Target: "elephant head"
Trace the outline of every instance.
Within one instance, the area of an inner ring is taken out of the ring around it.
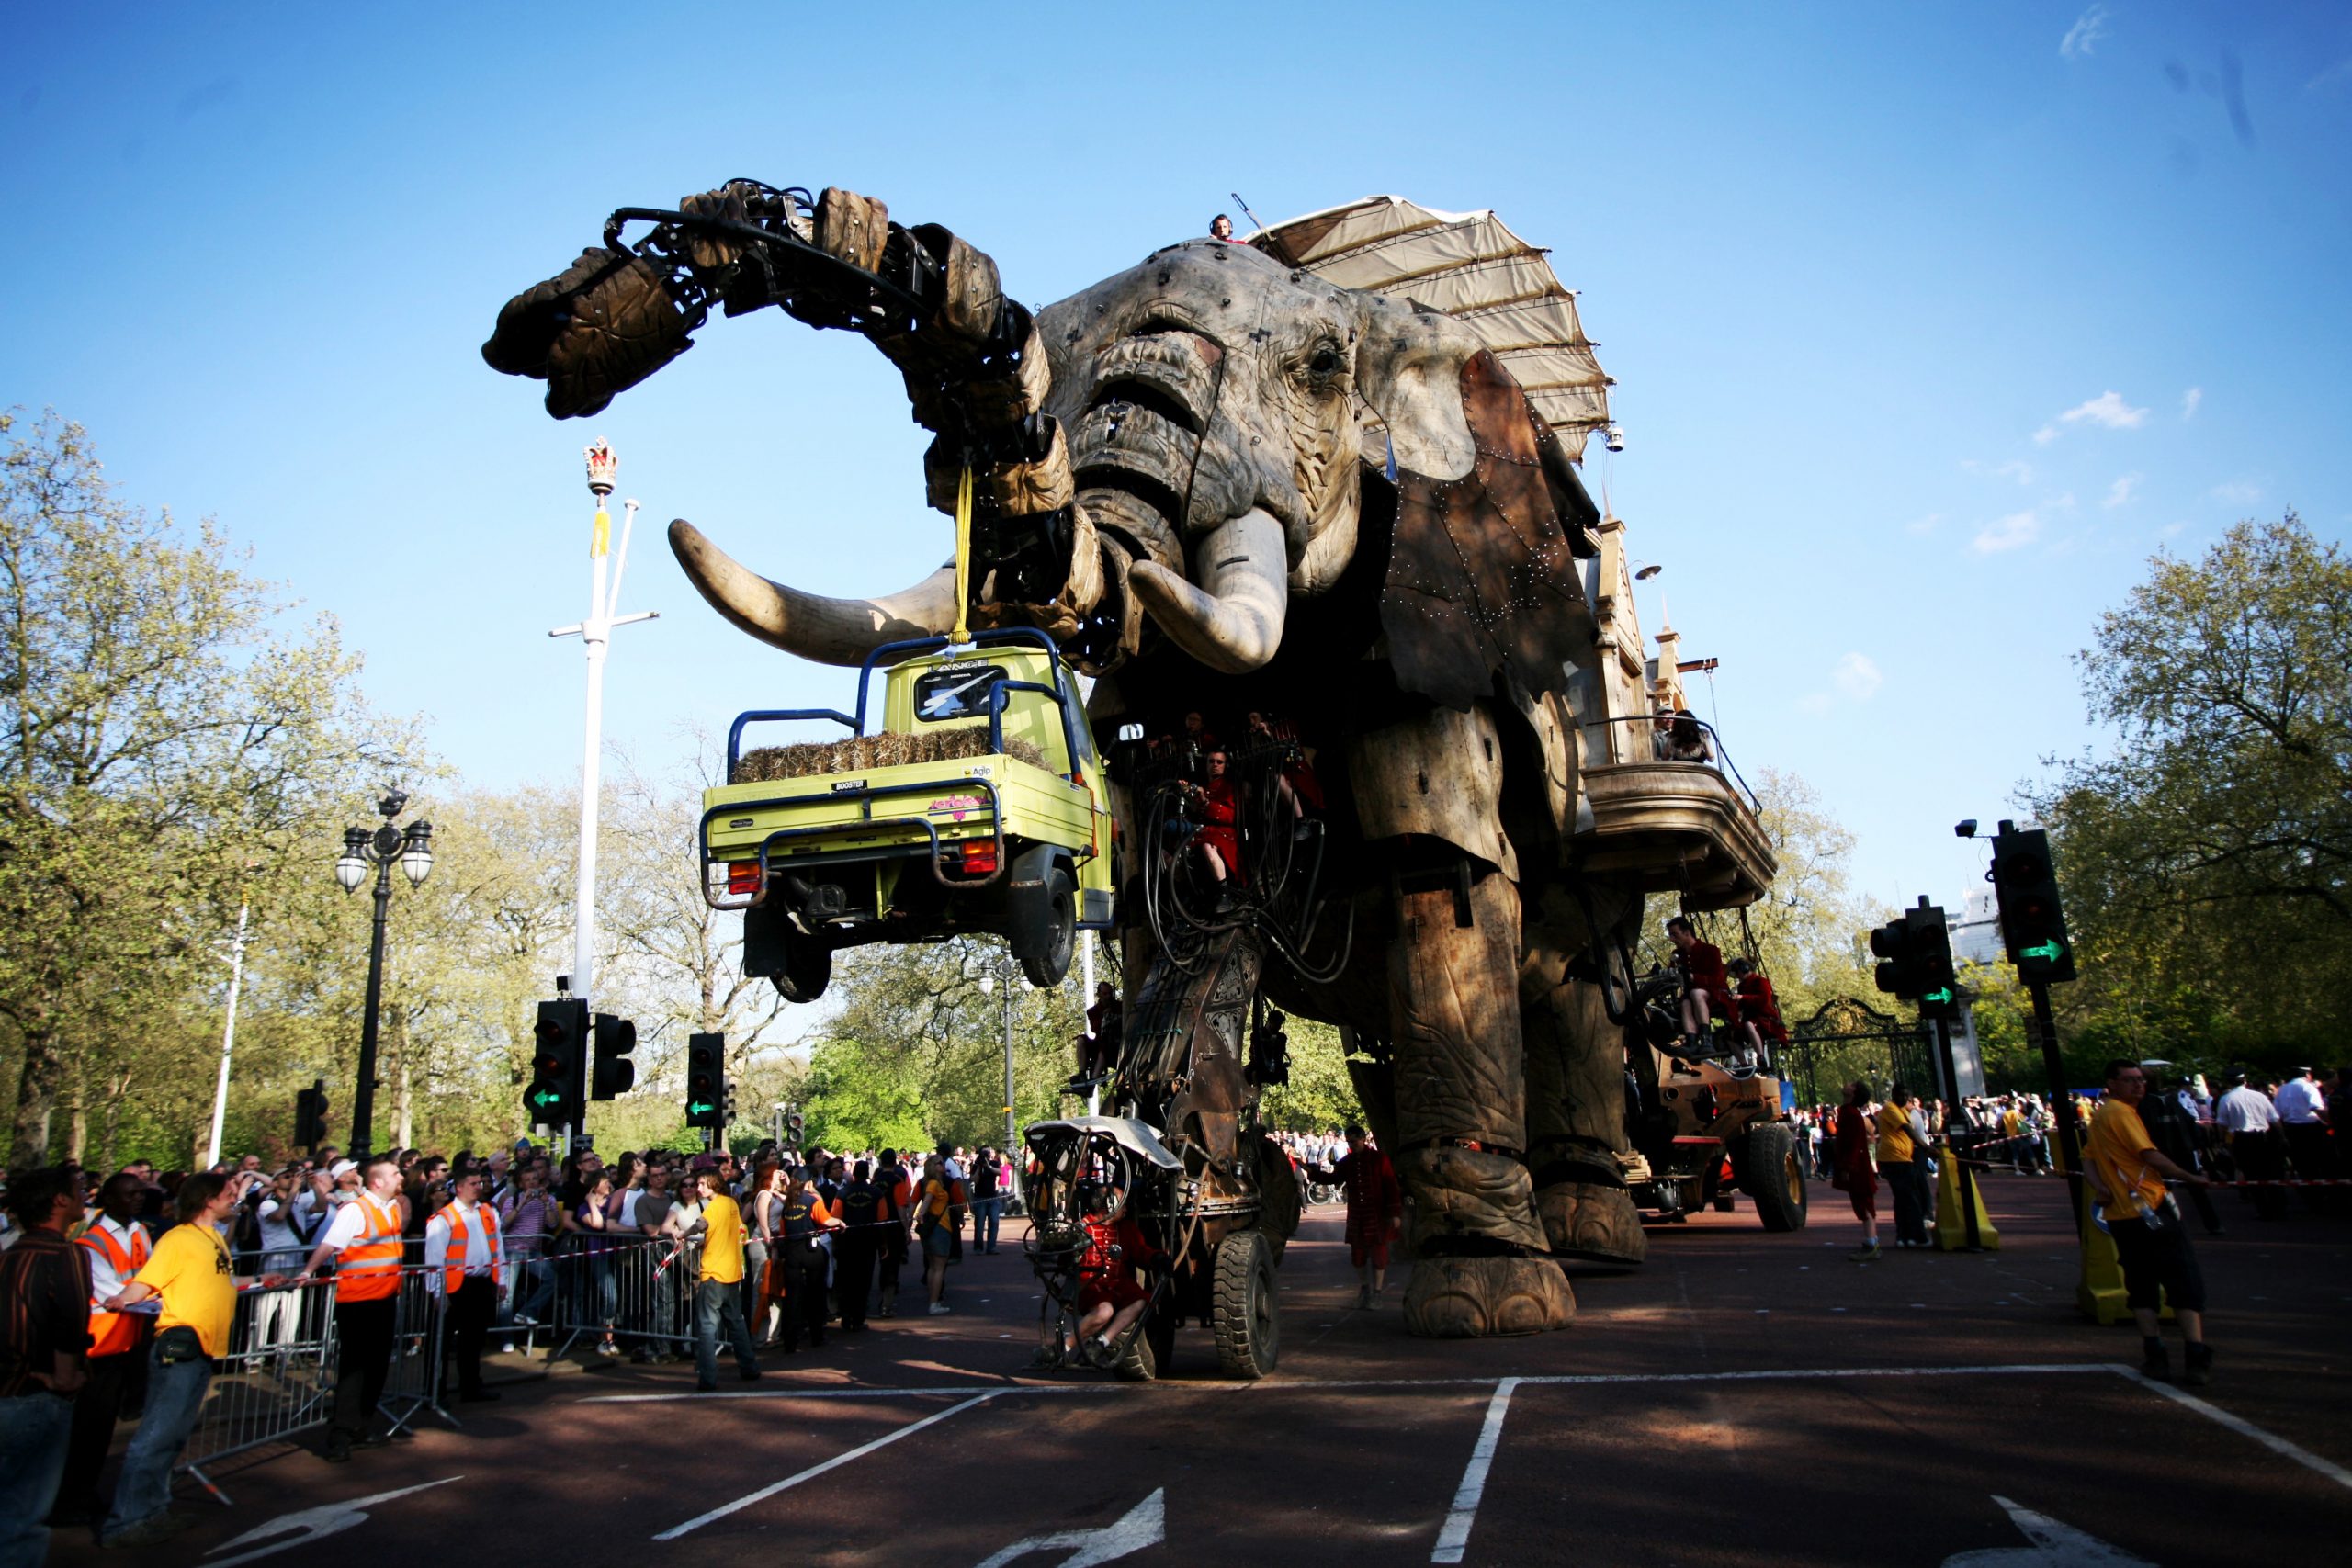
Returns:
[[[1193,660],[1227,674],[1261,668],[1281,649],[1292,599],[1326,592],[1369,551],[1385,560],[1380,626],[1402,688],[1462,707],[1510,670],[1528,690],[1553,689],[1589,643],[1590,623],[1573,563],[1595,513],[1555,439],[1475,336],[1449,318],[1392,299],[1337,288],[1253,247],[1206,239],[1176,244],[1035,316],[1001,295],[992,262],[944,231],[889,224],[879,204],[831,189],[812,205],[783,200],[770,237],[734,216],[788,194],[733,186],[686,203],[672,243],[599,252],[511,303],[484,355],[497,368],[548,378],[551,412],[583,412],[683,351],[706,303],[723,298],[729,314],[771,301],[813,323],[862,330],[902,368],[918,420],[940,434],[927,464],[933,503],[952,512],[957,474],[976,470],[976,624],[1042,624],[1097,669],[1143,644],[1143,616]],[[885,640],[946,630],[956,618],[953,573],[944,569],[904,592],[877,600],[824,600],[750,572],[683,520],[672,526],[673,549],[708,601],[763,640],[824,662],[854,663]]]

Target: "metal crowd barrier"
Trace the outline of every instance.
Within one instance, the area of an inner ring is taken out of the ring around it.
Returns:
[[[700,1242],[660,1237],[622,1238],[600,1247],[575,1244],[546,1259],[552,1277],[553,1344],[549,1359],[560,1358],[584,1337],[628,1349],[690,1348],[694,1343],[695,1294],[700,1274]]]
[[[391,1357],[384,1390],[377,1408],[389,1419],[392,1433],[408,1428],[427,1409],[452,1427],[462,1425],[439,1403],[444,1339],[442,1331],[443,1298],[427,1286],[428,1276],[435,1272],[416,1264],[402,1268]]]
[[[336,1368],[333,1280],[322,1278],[302,1286],[286,1285],[240,1293],[227,1354],[218,1359],[205,1403],[178,1466],[224,1504],[230,1500],[205,1470],[232,1456],[283,1439],[325,1422],[331,1411]]]

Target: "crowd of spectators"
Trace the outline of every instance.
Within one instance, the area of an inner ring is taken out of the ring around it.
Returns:
[[[184,1521],[166,1508],[173,1472],[202,1413],[212,1372],[232,1348],[239,1292],[263,1290],[239,1335],[281,1348],[296,1335],[301,1287],[331,1282],[339,1373],[321,1457],[338,1461],[406,1434],[377,1417],[403,1280],[443,1300],[445,1396],[492,1401],[481,1364],[490,1341],[546,1330],[566,1314],[594,1357],[696,1358],[702,1389],[713,1388],[721,1341],[753,1377],[759,1352],[822,1347],[829,1325],[853,1333],[898,1312],[903,1264],[920,1255],[926,1312],[949,1314],[948,1269],[969,1249],[996,1252],[1016,1172],[996,1148],[805,1153],[764,1143],[748,1154],[626,1152],[608,1165],[586,1149],[563,1158],[525,1141],[481,1158],[404,1150],[359,1161],[325,1147],[271,1171],[254,1155],[194,1172],[159,1172],[141,1159],[107,1177],[68,1165],[13,1173],[0,1205],[0,1564],[39,1563],[52,1527],[88,1525],[105,1545],[151,1544],[175,1534]],[[639,1248],[633,1278],[664,1280],[672,1312],[659,1323],[623,1313],[615,1292],[625,1248]],[[100,1480],[119,1421],[136,1422],[109,1499]]]

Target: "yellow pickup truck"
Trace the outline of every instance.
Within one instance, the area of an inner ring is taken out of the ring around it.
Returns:
[[[729,738],[727,784],[706,791],[697,838],[706,899],[715,908],[745,910],[744,970],[772,979],[787,1001],[811,1002],[826,989],[835,950],[871,942],[935,941],[966,931],[1001,934],[1034,985],[1055,986],[1067,975],[1078,930],[1108,930],[1113,922],[1116,850],[1110,799],[1072,671],[1044,633],[1013,629],[978,633],[960,643],[938,636],[882,646],[862,666],[854,714],[821,709],[748,711],[735,718]],[[851,729],[847,739],[741,750],[743,731],[754,723],[833,721]],[[868,697],[876,669],[886,676],[880,725],[867,733]]]

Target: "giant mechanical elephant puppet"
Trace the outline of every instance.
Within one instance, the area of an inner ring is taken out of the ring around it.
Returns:
[[[834,189],[811,197],[739,181],[667,211],[622,209],[598,250],[506,306],[484,355],[498,369],[546,378],[552,414],[587,414],[683,351],[713,302],[733,314],[773,302],[809,323],[864,332],[903,370],[916,418],[938,435],[925,462],[932,502],[952,512],[962,474],[973,474],[973,625],[1039,625],[1098,680],[1091,709],[1098,733],[1200,710],[1283,714],[1318,763],[1327,840],[1310,893],[1287,892],[1285,908],[1170,933],[1134,863],[1157,852],[1150,803],[1132,787],[1118,801],[1129,863],[1120,902],[1131,1019],[1119,1089],[1129,1107],[1207,1151],[1210,1184],[1245,1196],[1268,1160],[1247,1146],[1249,1025],[1271,999],[1345,1030],[1359,1090],[1414,1204],[1408,1325],[1436,1337],[1521,1333],[1564,1325],[1574,1307],[1558,1256],[1638,1262],[1645,1244],[1615,1155],[1624,1146],[1626,1033],[1611,1020],[1611,960],[1642,916],[1639,891],[1573,873],[1569,845],[1582,801],[1573,693],[1593,657],[1594,625],[1575,557],[1590,553],[1597,513],[1555,436],[1502,367],[1452,318],[1325,283],[1264,250],[1212,240],[1184,242],[1035,315],[1001,293],[993,263],[945,231],[892,224],[878,203]],[[952,568],[878,600],[828,600],[763,579],[679,521],[672,547],[707,600],[752,635],[814,660],[854,665],[884,641],[945,631],[956,619]],[[657,223],[650,240],[622,246],[621,223]]]

